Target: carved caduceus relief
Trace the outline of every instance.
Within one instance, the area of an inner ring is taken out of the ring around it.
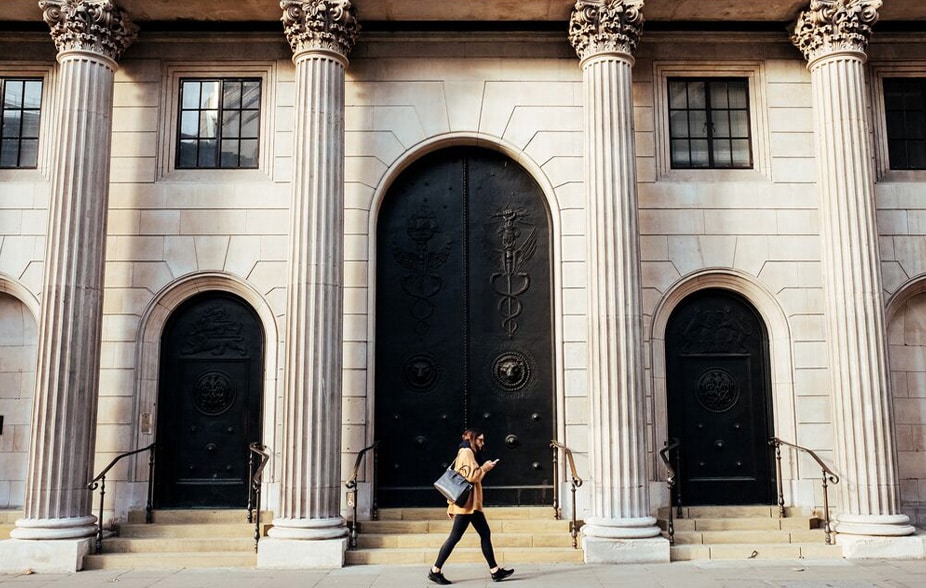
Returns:
[[[499,312],[503,319],[502,326],[508,337],[512,338],[518,328],[517,318],[523,310],[519,297],[529,289],[531,281],[529,274],[524,267],[536,251],[537,243],[536,226],[523,220],[529,215],[525,209],[515,209],[509,206],[493,215],[493,218],[501,219],[497,232],[502,246],[498,250],[500,271],[492,274],[490,281],[495,292],[501,296],[498,305]],[[522,238],[522,229],[528,229],[527,235]]]
[[[406,233],[415,245],[414,250],[404,250],[394,243],[392,250],[395,260],[409,272],[402,277],[401,284],[403,291],[413,299],[409,309],[416,322],[414,329],[419,336],[429,330],[429,320],[433,313],[434,308],[430,300],[443,287],[443,279],[434,271],[445,263],[451,251],[451,241],[446,242],[439,250],[431,250],[431,240],[440,230],[437,219],[427,204],[422,204],[419,208],[407,221]]]

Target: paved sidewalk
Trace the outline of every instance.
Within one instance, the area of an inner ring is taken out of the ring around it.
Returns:
[[[926,561],[870,560],[790,560],[768,561],[749,561],[677,562],[669,564],[635,565],[533,565],[515,566],[515,574],[503,583],[515,588],[591,588],[608,586],[684,588],[761,587],[813,588],[830,587],[926,587]],[[434,587],[426,578],[427,566],[353,566],[330,571],[282,571],[245,569],[119,570],[86,571],[73,574],[34,574],[0,575],[0,584],[22,587],[88,588],[92,587],[129,588],[403,588]],[[500,586],[491,582],[485,565],[454,564],[450,561],[443,571],[457,586]]]

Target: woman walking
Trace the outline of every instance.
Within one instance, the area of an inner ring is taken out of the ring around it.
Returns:
[[[468,501],[461,507],[449,502],[448,515],[454,522],[450,534],[441,547],[437,559],[428,574],[428,579],[438,584],[446,585],[453,583],[442,574],[442,567],[470,524],[471,523],[480,536],[482,552],[489,566],[492,580],[498,582],[511,575],[514,570],[500,567],[495,560],[494,551],[491,541],[491,532],[483,511],[483,493],[481,481],[485,475],[495,467],[499,460],[484,461],[480,467],[485,439],[481,431],[468,428],[463,434],[455,462],[454,469],[474,485]]]

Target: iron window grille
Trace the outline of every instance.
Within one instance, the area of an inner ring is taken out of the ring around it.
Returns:
[[[926,78],[883,78],[884,98],[889,165],[892,170],[919,170],[926,169]]]
[[[252,78],[242,78],[206,79],[201,78],[180,80],[180,106],[178,120],[178,144],[175,168],[182,169],[249,169],[258,167],[260,123],[261,80]]]
[[[0,118],[0,168],[9,169],[22,169],[37,168],[38,160],[38,147],[41,111],[42,88],[43,84],[42,79],[24,78],[0,78],[0,96],[2,96],[2,118]]]
[[[668,78],[670,158],[672,169],[749,169],[753,168],[748,86],[748,80],[744,78]]]

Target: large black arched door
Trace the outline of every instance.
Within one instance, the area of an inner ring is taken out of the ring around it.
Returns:
[[[168,322],[162,335],[156,447],[155,506],[159,508],[244,507],[248,500],[248,473],[249,443],[261,440],[261,407],[263,372],[263,331],[258,317],[249,305],[234,295],[213,291],[193,297],[176,310]]]
[[[770,504],[774,502],[774,473],[768,441],[772,427],[772,417],[767,330],[756,310],[741,296],[724,289],[707,289],[692,294],[674,310],[668,322],[666,336],[666,375],[669,436],[680,440],[679,490],[685,505]]]
[[[377,228],[376,387],[375,435],[381,442],[378,461],[378,497],[380,506],[420,506],[444,504],[432,484],[454,456],[464,427],[480,428],[487,438],[486,457],[502,459],[485,483],[487,502],[497,504],[546,504],[552,499],[552,468],[549,444],[554,432],[550,215],[538,185],[518,164],[496,152],[460,146],[435,152],[414,163],[396,180],[381,208]]]

